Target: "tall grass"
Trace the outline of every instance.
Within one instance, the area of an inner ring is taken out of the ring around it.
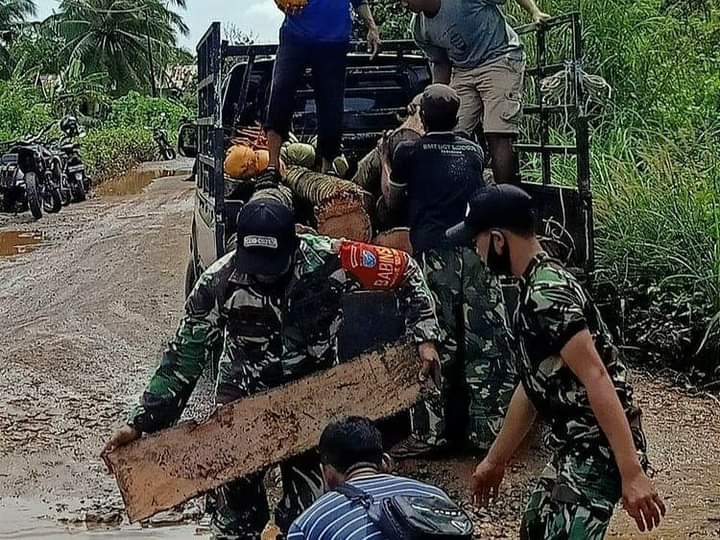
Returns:
[[[613,100],[593,119],[591,164],[597,235],[598,292],[620,309],[613,309],[627,343],[677,367],[687,367],[720,378],[720,4],[707,2],[705,10],[693,12],[690,5],[657,0],[606,0],[602,2],[553,0],[540,2],[551,15],[580,9],[584,21],[585,71],[603,76],[614,89]],[[558,159],[553,162],[553,179],[568,184],[575,182],[575,166],[570,160]],[[552,137],[565,142],[569,134],[557,128]],[[524,20],[516,8],[510,9],[511,16]]]

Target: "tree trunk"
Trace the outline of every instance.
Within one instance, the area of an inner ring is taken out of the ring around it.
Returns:
[[[292,167],[288,170],[285,180],[286,184],[291,188],[294,194],[312,210],[318,232],[332,237],[363,241],[367,241],[371,238],[372,230],[369,213],[371,195],[352,182],[329,175],[319,173],[300,167]]]

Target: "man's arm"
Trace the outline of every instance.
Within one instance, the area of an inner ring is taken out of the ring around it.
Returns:
[[[519,5],[532,17],[533,22],[539,23],[548,20],[551,16],[541,11],[536,4],[534,0],[516,0]]]
[[[452,68],[452,64],[448,56],[447,50],[431,42],[428,36],[416,25],[413,28],[413,34],[414,40],[425,55],[430,63],[432,72],[433,83],[440,84],[450,84]]]
[[[178,420],[207,362],[206,352],[221,338],[221,332],[218,326],[218,309],[213,283],[213,275],[208,271],[202,275],[198,283],[186,301],[186,312],[178,327],[175,335],[162,357],[160,364],[151,378],[139,402],[130,412],[126,425],[116,432],[106,446],[103,452],[108,452],[137,438],[144,432],[154,432],[170,425]]]
[[[366,0],[352,0],[353,5],[357,13],[364,23],[368,30],[367,38],[368,44],[368,50],[371,54],[371,59],[375,57],[379,51],[381,43],[379,31],[369,6]]]
[[[406,199],[408,182],[409,166],[411,159],[411,146],[404,144],[399,145],[392,156],[389,155],[388,140],[390,138],[383,137],[377,146],[380,153],[381,167],[381,186],[386,188],[383,193],[388,209],[392,211],[398,211],[404,204]]]
[[[484,506],[492,499],[497,497],[499,486],[503,479],[506,466],[526,436],[533,424],[537,415],[536,409],[527,397],[524,387],[520,384],[515,390],[500,432],[497,437],[484,460],[479,464],[472,478],[472,489],[475,500],[479,505]]]
[[[566,365],[570,368],[586,389],[591,407],[601,428],[609,441],[622,479],[623,500],[627,511],[635,519],[640,530],[651,530],[660,523],[661,517],[665,515],[665,507],[654,486],[641,467],[637,454],[628,420],[618,397],[617,392],[599,355],[589,331],[585,329],[573,336],[561,350],[561,356]]]
[[[153,432],[168,426],[175,422],[180,416],[198,380],[205,368],[208,356],[206,352],[221,339],[221,331],[218,325],[219,314],[214,283],[216,277],[212,269],[204,273],[186,301],[185,314],[179,325],[175,335],[164,353],[160,364],[146,388],[140,402],[130,414],[129,422],[142,432]]]

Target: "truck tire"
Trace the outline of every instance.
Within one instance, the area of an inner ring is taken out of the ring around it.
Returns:
[[[197,280],[196,275],[195,265],[191,254],[187,264],[185,275],[185,298],[187,299],[192,291],[194,287]]]
[[[25,176],[25,183],[26,197],[30,211],[34,218],[38,219],[42,218],[42,204],[38,190],[37,181],[37,175],[33,172],[28,172]]]

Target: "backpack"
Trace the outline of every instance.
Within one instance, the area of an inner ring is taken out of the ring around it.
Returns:
[[[377,500],[359,488],[346,483],[334,488],[352,502],[360,503],[366,510],[370,519],[380,530],[386,538],[393,540],[472,540],[473,524],[467,514],[454,503],[437,497],[427,496],[413,496],[397,495]]]

